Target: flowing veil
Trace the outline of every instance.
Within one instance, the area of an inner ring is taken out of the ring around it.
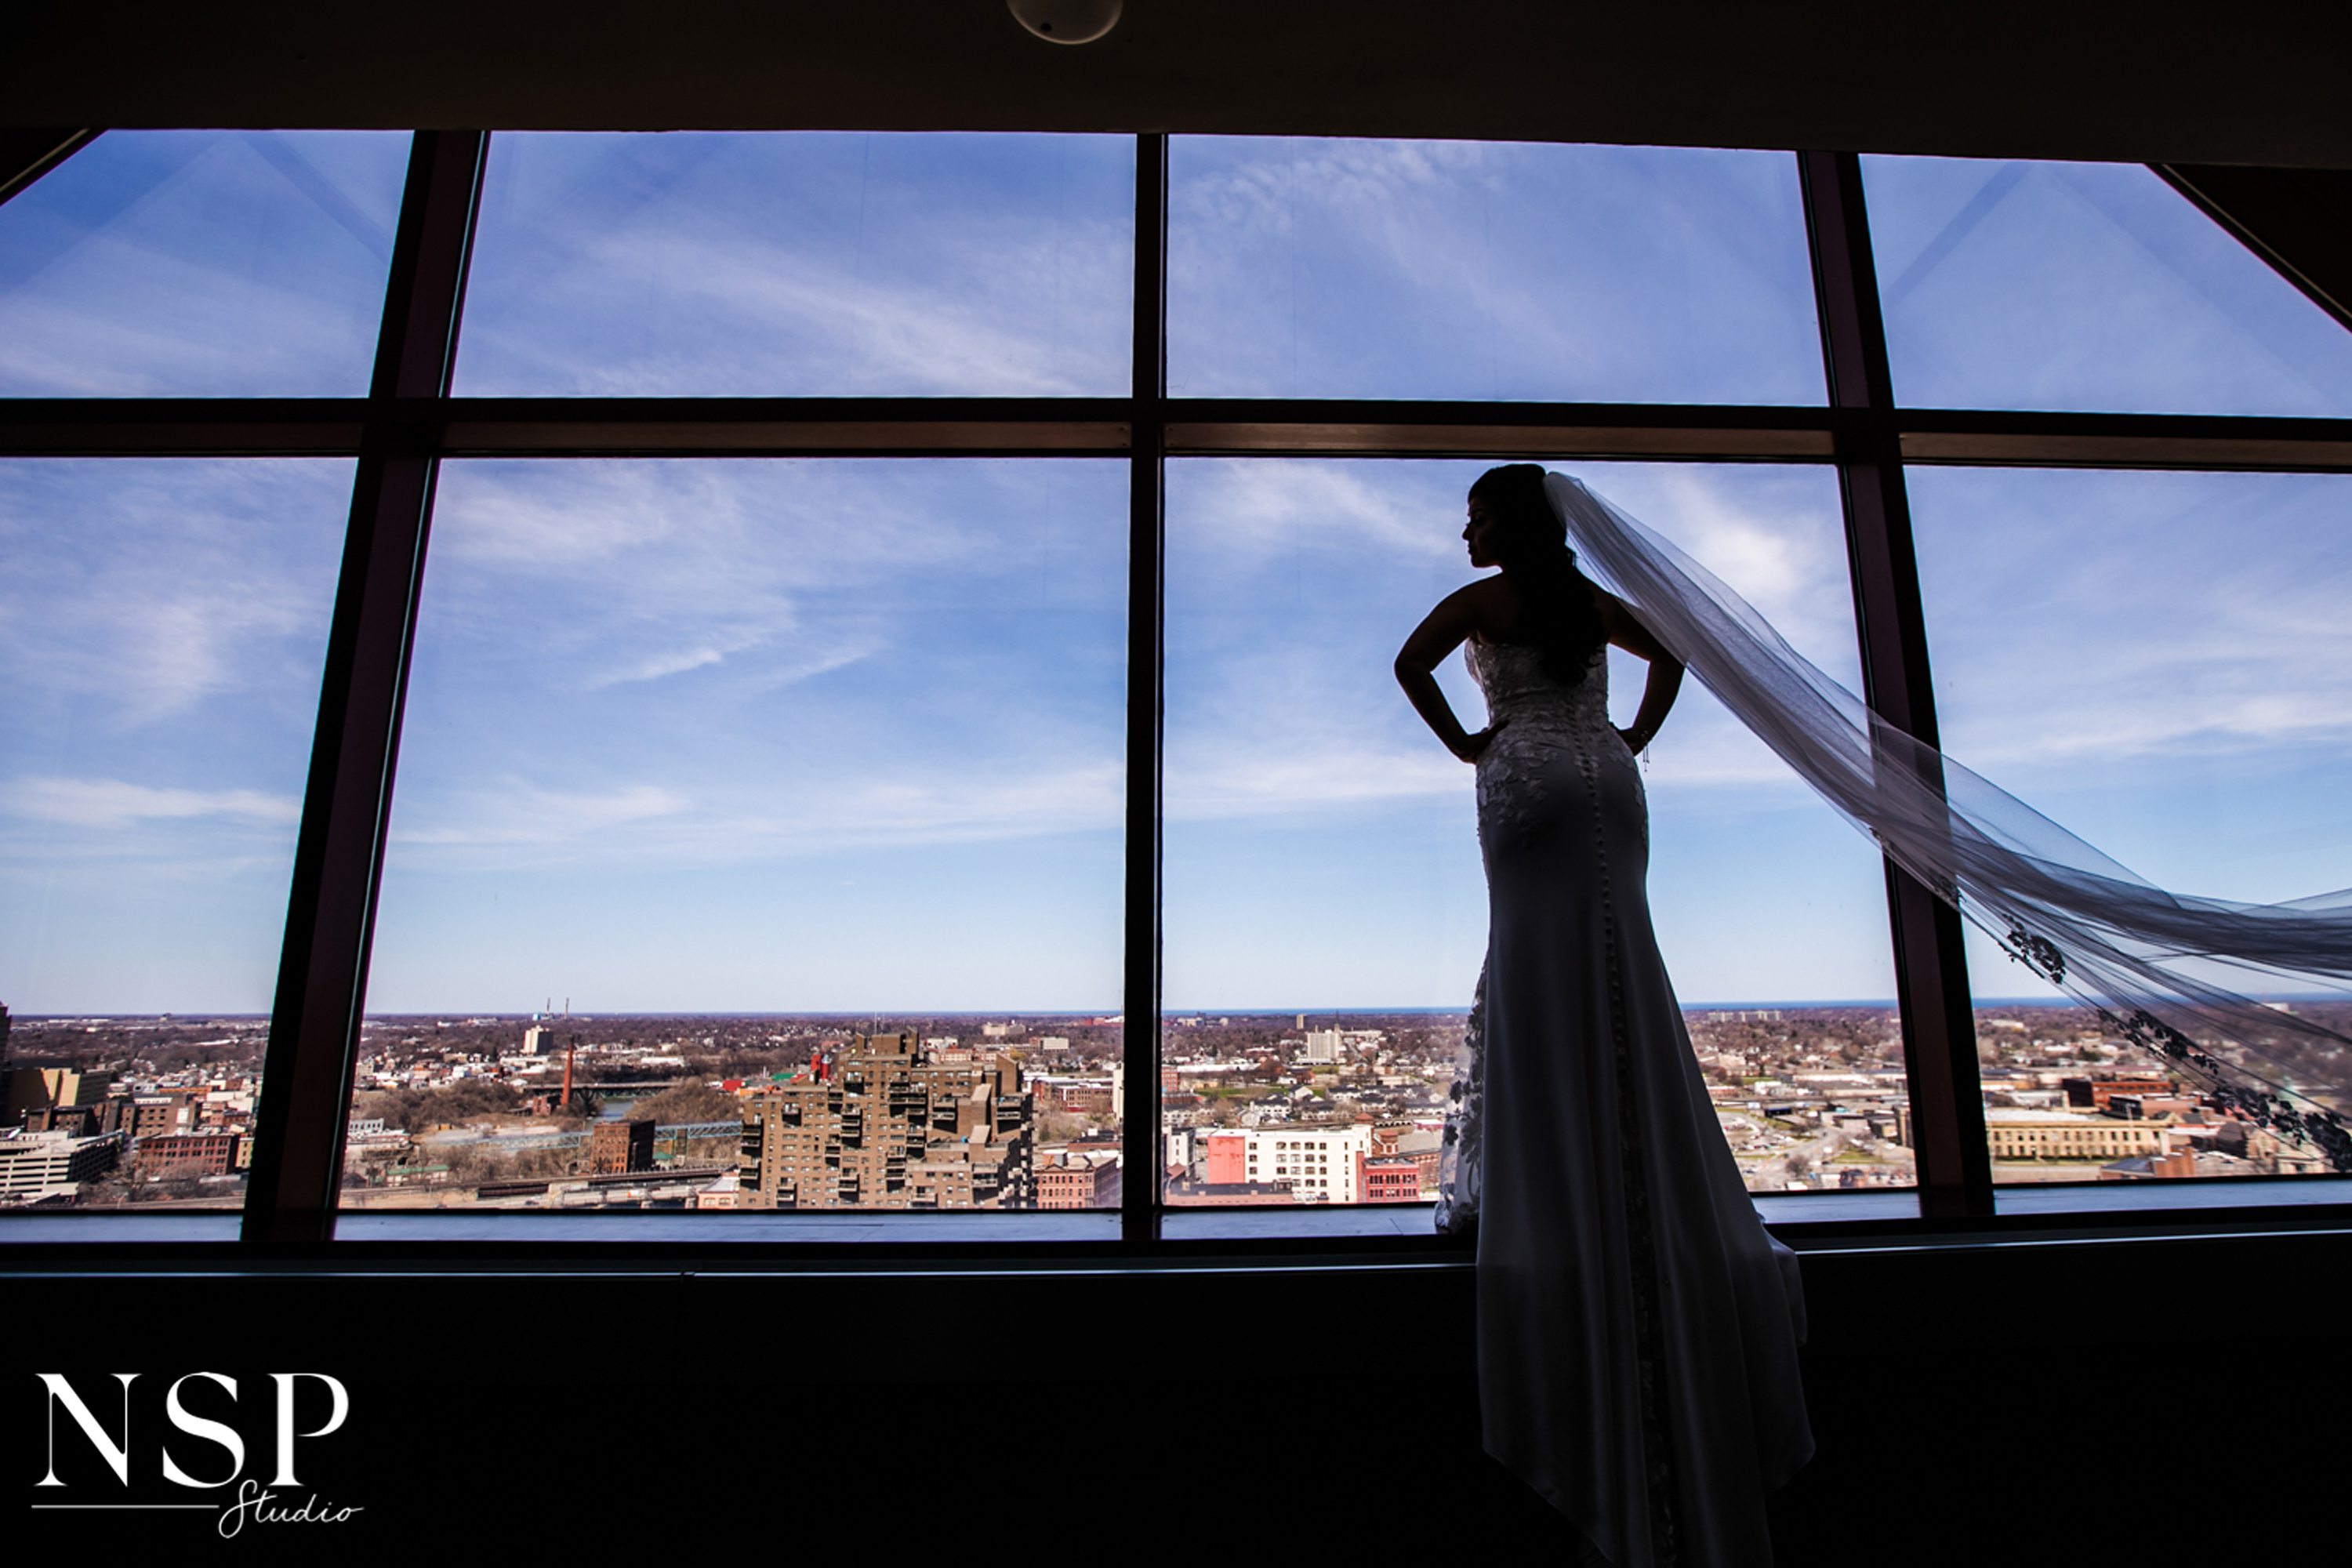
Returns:
[[[2224,1108],[2296,1143],[2315,1147],[2336,1171],[2352,1171],[2352,1142],[2340,1110],[2352,1103],[2352,1037],[2246,993],[2352,995],[2352,889],[2280,904],[2252,904],[2174,893],[2154,886],[1942,752],[1899,731],[1794,650],[1751,605],[1681,551],[1573,478],[1553,472],[1545,486],[1591,575],[1617,595],[1738,720],[1890,858],[2044,979],[2100,1012],[2110,1026],[2206,1089]]]

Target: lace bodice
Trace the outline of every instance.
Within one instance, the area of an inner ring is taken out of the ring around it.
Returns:
[[[1609,719],[1606,646],[1595,650],[1580,682],[1564,687],[1542,669],[1542,649],[1529,645],[1472,642],[1466,644],[1465,662],[1486,700],[1489,724],[1502,726],[1478,761],[1476,770],[1477,814],[1482,843],[1502,842],[1533,826],[1551,811],[1558,771],[1564,758],[1577,758],[1579,769],[1624,746]]]
[[[1465,662],[1486,700],[1490,724],[1510,721],[1497,742],[1518,731],[1539,733],[1560,742],[1609,729],[1606,644],[1594,651],[1582,679],[1571,687],[1563,687],[1542,668],[1542,649],[1531,645],[1481,642],[1474,639],[1465,644]]]

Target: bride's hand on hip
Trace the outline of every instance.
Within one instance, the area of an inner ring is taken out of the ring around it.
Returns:
[[[1507,721],[1504,721],[1475,732],[1466,733],[1461,745],[1454,749],[1454,753],[1459,760],[1466,763],[1475,763],[1483,753]]]

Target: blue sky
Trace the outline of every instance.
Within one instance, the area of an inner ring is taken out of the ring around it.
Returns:
[[[1129,390],[1134,178],[1131,140],[1115,136],[795,134],[792,135],[512,135],[494,137],[454,386],[460,395],[1125,395]]]
[[[565,994],[584,1010],[1114,1008],[1119,996],[1126,479],[1116,461],[451,462],[434,525],[372,984],[377,1010],[520,1010]],[[349,482],[349,462],[12,460],[0,479],[0,998],[25,1013],[267,1008]],[[501,136],[495,142],[457,385],[473,394],[1117,394],[1126,387],[1132,158],[1117,138]],[[1171,153],[1171,378],[1180,393],[1817,402],[1822,395],[1791,163],[1767,153],[1180,139]],[[1953,752],[2147,876],[2196,891],[2273,900],[2352,884],[2352,820],[2339,785],[2352,730],[2352,655],[2339,613],[2352,561],[2352,479],[1917,469],[1912,479],[1933,656]],[[1388,661],[1421,613],[1469,575],[1457,534],[1472,463],[1183,460],[1170,466],[1168,574],[1166,995],[1178,1009],[1460,1005],[1476,971],[1485,921],[1467,773],[1435,746],[1395,690]],[[399,136],[114,133],[0,210],[0,394],[352,394],[363,390],[405,144]],[[1928,404],[2343,414],[2352,396],[2347,336],[2141,169],[1871,159],[1867,170],[1899,388]],[[1653,901],[1668,964],[1690,1001],[1885,997],[1892,987],[1876,858],[1694,686],[1653,759]],[[1706,563],[1834,674],[1857,679],[1834,479],[1819,467],[1581,464],[1575,470]],[[1980,951],[1980,992],[2029,992],[2024,973]],[[1638,663],[1614,671],[1621,713],[1638,698]]]
[[[2352,413],[2352,336],[2142,166],[1873,157],[1862,160],[1896,397],[1914,405],[2345,417]]]
[[[410,139],[401,133],[113,132],[103,135],[0,208],[0,395],[364,395],[367,387]]]
[[[1400,397],[1820,404],[1824,395],[1794,161],[1776,154],[1719,151],[1318,140],[1177,138],[1170,155],[1170,387],[1178,395]]]
[[[1118,462],[753,462],[447,464],[423,601],[371,994],[387,1011],[530,1003],[551,994],[604,1010],[1118,1007],[1124,733],[1126,474]]]
[[[268,1009],[285,920],[287,888],[352,469],[351,461],[0,461],[0,727],[8,741],[0,766],[0,998],[20,1012]]]

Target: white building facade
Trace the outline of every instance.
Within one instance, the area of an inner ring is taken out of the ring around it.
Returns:
[[[1287,1184],[1297,1203],[1355,1203],[1362,1201],[1360,1169],[1371,1148],[1371,1129],[1365,1123],[1329,1127],[1278,1125],[1247,1131],[1246,1180]]]

